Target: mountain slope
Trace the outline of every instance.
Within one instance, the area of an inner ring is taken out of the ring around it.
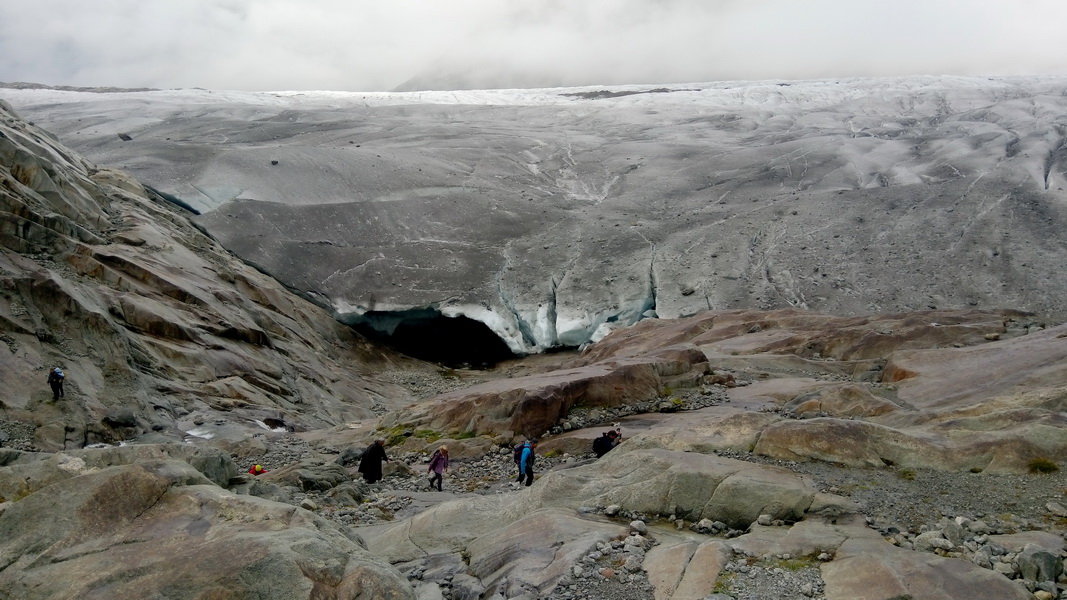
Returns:
[[[150,434],[142,439],[181,440],[193,429],[207,437],[230,428],[321,427],[371,417],[410,395],[400,387],[376,381],[371,373],[399,359],[378,349],[260,272],[242,263],[191,224],[185,214],[123,173],[96,167],[58,143],[51,135],[20,120],[8,105],[0,103],[0,205],[4,219],[0,250],[2,335],[9,351],[1,354],[2,416],[10,422],[27,422],[37,427],[33,444],[41,449],[56,450]],[[66,397],[54,402],[44,378],[54,365],[66,370]]]

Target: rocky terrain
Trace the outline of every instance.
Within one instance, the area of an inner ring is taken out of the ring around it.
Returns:
[[[1067,328],[1052,314],[977,306],[841,317],[797,308],[710,310],[675,319],[648,319],[610,332],[582,349],[506,360],[487,370],[450,369],[405,357],[353,333],[330,313],[237,258],[194,224],[194,215],[122,172],[94,165],[0,103],[0,269],[0,333],[5,343],[0,430],[0,598],[292,598],[713,600],[748,599],[902,600],[1067,598],[1064,564],[1067,527]],[[513,444],[539,437],[537,478],[530,488],[514,484]],[[355,471],[362,451],[375,438],[386,439],[385,478],[369,485]],[[428,488],[426,461],[439,445],[450,446],[452,462],[441,492]],[[624,442],[598,460],[589,452],[592,438],[617,425]],[[45,382],[46,369],[59,365],[67,372],[66,397],[54,401]],[[269,469],[259,477],[245,473],[253,463]]]

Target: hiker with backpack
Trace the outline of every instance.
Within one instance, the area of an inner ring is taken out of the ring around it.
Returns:
[[[525,486],[529,487],[532,484],[534,476],[533,468],[535,457],[535,450],[538,444],[537,439],[532,439],[515,448],[515,458],[518,468],[518,476],[515,483],[521,483],[525,478]]]
[[[593,441],[592,448],[598,459],[615,447],[620,442],[621,433],[617,428],[606,432],[601,436]]]
[[[60,398],[65,396],[63,386],[65,376],[60,367],[54,367],[49,373],[47,380],[53,394],[53,400],[57,400]]]
[[[431,456],[427,472],[432,474],[428,481],[431,489],[436,481],[437,491],[442,491],[442,487],[443,473],[449,468],[449,462],[448,447],[443,445]]]

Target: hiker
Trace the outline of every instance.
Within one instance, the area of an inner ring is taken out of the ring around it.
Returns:
[[[516,466],[519,478],[521,479],[522,475],[522,468],[520,464],[521,457],[523,452],[526,448],[528,444],[528,441],[521,443],[514,447],[513,452],[513,460]]]
[[[385,453],[384,440],[378,439],[373,442],[364,452],[360,460],[358,472],[362,473],[363,479],[368,483],[374,483],[382,479],[383,475],[382,470],[382,462],[390,460]]]
[[[52,391],[54,401],[64,396],[63,384],[66,377],[60,367],[56,367],[49,372],[47,381]]]
[[[269,472],[258,464],[254,464],[248,471],[248,473],[256,476]]]
[[[620,431],[616,430],[610,430],[594,440],[592,448],[598,459],[615,447],[619,443],[621,435]]]
[[[518,461],[519,473],[515,483],[521,483],[525,477],[525,486],[529,487],[533,483],[534,473],[533,468],[535,457],[535,450],[538,444],[537,439],[533,439],[523,444]]]
[[[432,489],[436,480],[437,491],[442,491],[442,487],[443,473],[449,468],[449,461],[448,446],[442,445],[431,457],[428,468],[428,473],[433,473],[429,480],[429,484]]]

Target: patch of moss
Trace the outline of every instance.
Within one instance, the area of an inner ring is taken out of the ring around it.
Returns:
[[[378,429],[382,432],[381,437],[385,440],[386,446],[393,446],[401,443],[408,437],[406,434],[410,429],[401,425],[386,429]]]
[[[429,442],[433,442],[443,437],[441,433],[428,429],[424,429],[422,430],[416,430],[413,435],[413,437],[417,437],[425,440]]]
[[[799,571],[803,569],[810,568],[818,566],[819,562],[814,555],[807,555],[784,559],[775,559],[771,562],[772,568],[776,567],[789,571]]]
[[[28,496],[34,492],[29,486],[28,482],[24,481],[19,484],[19,487],[14,494],[12,498],[12,502],[16,502]]]
[[[912,469],[906,468],[898,471],[898,476],[902,479],[908,481],[914,481],[916,478],[916,472]]]
[[[736,578],[736,574],[732,572],[720,571],[719,575],[716,580],[711,593],[723,594],[729,591],[733,584],[734,579]]]
[[[1058,465],[1050,459],[1043,457],[1038,457],[1029,461],[1028,466],[1030,473],[1039,474],[1047,474],[1060,471]]]

